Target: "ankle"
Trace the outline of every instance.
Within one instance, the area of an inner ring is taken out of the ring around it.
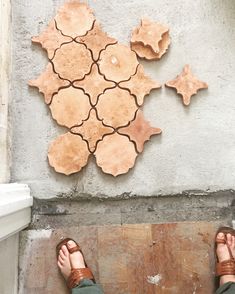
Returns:
[[[235,282],[235,276],[233,275],[225,275],[221,277],[220,280],[220,286],[221,286],[226,283],[229,282]]]

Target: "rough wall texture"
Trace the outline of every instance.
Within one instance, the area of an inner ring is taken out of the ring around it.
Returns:
[[[27,87],[27,81],[39,75],[46,65],[47,59],[41,48],[31,44],[30,38],[43,30],[64,0],[13,0],[13,69],[11,91],[13,101],[11,107],[11,119],[13,130],[13,152],[12,181],[29,183],[35,198],[52,198],[57,196],[86,197],[147,196],[174,194],[187,190],[197,189],[208,191],[235,189],[235,109],[234,105],[235,89],[235,52],[235,1],[231,0],[198,1],[190,0],[125,0],[108,0],[88,1],[105,30],[121,42],[128,44],[132,29],[138,24],[142,16],[170,25],[172,42],[169,52],[158,62],[141,62],[152,77],[163,83],[175,77],[186,63],[190,64],[196,76],[209,84],[209,89],[201,92],[193,99],[189,108],[183,107],[181,100],[171,89],[164,89],[153,92],[145,101],[144,111],[151,124],[162,128],[163,132],[161,137],[154,137],[146,144],[144,153],[138,158],[136,166],[126,175],[115,178],[103,174],[92,160],[82,172],[69,177],[57,174],[47,164],[47,150],[49,142],[59,134],[64,133],[64,129],[57,126],[51,117],[49,110],[36,90]]]

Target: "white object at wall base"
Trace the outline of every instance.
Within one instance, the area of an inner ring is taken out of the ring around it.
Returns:
[[[20,231],[29,225],[31,218],[31,207],[33,203],[33,199],[30,195],[30,190],[28,186],[24,184],[0,184],[0,241],[7,238],[12,235]]]

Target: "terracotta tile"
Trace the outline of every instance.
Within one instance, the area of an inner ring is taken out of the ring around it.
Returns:
[[[133,31],[131,39],[131,43],[137,43],[135,42],[141,43],[145,46],[147,46],[151,47],[152,51],[156,53],[160,52],[159,42],[161,41],[163,34],[169,31],[169,28],[161,24],[154,22],[151,21],[147,19],[142,19],[140,27],[137,28]]]
[[[140,63],[137,69],[137,73],[133,76],[131,78],[129,81],[123,82],[120,83],[119,86],[125,89],[129,89],[132,95],[133,95],[137,98],[137,102],[139,106],[143,104],[145,96],[150,93],[151,90],[156,89],[161,87],[161,86],[158,82],[154,81],[149,77],[145,75],[143,66]]]
[[[161,129],[157,128],[151,127],[148,121],[145,120],[142,110],[138,110],[136,116],[135,120],[130,123],[130,125],[124,128],[121,128],[117,131],[121,134],[124,134],[129,136],[130,139],[136,143],[137,150],[138,152],[142,152],[144,148],[144,143],[149,140],[152,135],[156,135],[162,133]]]
[[[66,133],[56,138],[51,144],[49,148],[48,153],[49,164],[58,172],[67,175],[78,172],[87,164],[90,153],[87,147],[87,143],[78,135],[74,135],[70,133]]]
[[[90,51],[84,45],[76,42],[66,44],[62,45],[60,49],[57,50],[54,57],[52,61],[54,65],[55,72],[59,74],[62,79],[66,79],[72,81],[80,79],[83,79],[85,75],[89,73],[93,62]]]
[[[100,96],[96,107],[98,112],[98,117],[103,120],[103,123],[107,125],[115,128],[127,125],[134,117],[136,110],[137,110],[137,106],[135,102],[135,98],[126,90],[121,89],[117,87],[115,88],[106,90],[105,93]]]
[[[171,41],[170,40],[169,32],[167,32],[162,35],[162,39],[159,42],[159,51],[160,52],[156,53],[152,50],[150,46],[145,46],[140,42],[132,42],[131,45],[131,49],[136,52],[136,53],[140,58],[144,58],[148,60],[159,60],[166,52],[169,46]]]
[[[95,153],[97,165],[106,173],[116,176],[126,173],[134,166],[137,154],[134,147],[133,143],[129,141],[129,140],[126,136],[122,136],[117,134],[112,134],[114,135],[109,135],[105,137],[102,141],[98,143],[97,148]]]
[[[99,249],[98,254],[99,272],[100,282],[101,284],[105,283],[109,283],[112,281],[117,281],[120,283],[128,283],[127,267],[125,251],[123,240],[123,232],[122,227],[116,226],[111,227],[105,226],[98,228],[98,247]]]
[[[90,97],[92,105],[94,105],[97,103],[98,95],[103,93],[105,89],[115,87],[115,83],[114,82],[106,81],[103,76],[99,73],[97,64],[93,63],[92,68],[90,73],[86,75],[84,79],[80,81],[76,81],[72,84],[76,87],[79,87],[84,89],[85,93],[87,93]]]
[[[98,60],[101,50],[105,49],[107,45],[117,43],[117,40],[108,36],[102,29],[100,25],[97,21],[95,21],[93,29],[88,32],[86,36],[76,38],[76,41],[79,42],[84,43],[92,52],[93,59],[96,61]]]
[[[97,142],[101,140],[105,134],[109,134],[113,133],[114,129],[103,125],[102,121],[98,120],[97,115],[95,109],[91,109],[88,120],[84,121],[82,125],[78,127],[73,127],[70,132],[74,133],[81,134],[84,140],[85,140],[89,143],[88,144],[90,152],[94,152],[96,148]]]
[[[81,124],[83,120],[87,119],[91,106],[89,101],[89,97],[80,89],[76,89],[71,87],[65,89],[61,89],[57,94],[53,96],[52,102],[49,106],[51,110],[52,116],[57,122],[60,125],[65,126],[69,128],[73,127],[73,126]]]
[[[105,50],[101,52],[99,62],[98,62],[101,73],[105,75],[106,79],[111,80],[117,82],[128,80],[131,76],[135,74],[138,64],[137,57],[136,59],[136,54],[132,51],[131,51],[129,47],[120,44],[117,44],[113,45],[109,45]]]
[[[46,104],[50,104],[53,94],[54,94],[58,93],[59,89],[65,87],[69,86],[70,82],[60,79],[58,75],[54,73],[51,63],[49,63],[46,68],[45,70],[37,79],[29,81],[28,85],[38,88],[40,93],[44,95],[45,102]]]
[[[199,91],[197,90],[208,88],[208,86],[206,83],[199,80],[192,74],[191,70],[189,65],[185,65],[181,74],[176,77],[176,79],[167,82],[166,85],[167,87],[171,87],[176,89],[178,94],[182,95],[184,105],[189,105],[192,95],[194,95]]]
[[[154,288],[155,285],[148,283],[148,276],[154,275],[153,253],[152,244],[152,238],[151,225],[147,224],[146,225],[138,224],[136,225],[124,225],[123,230],[125,249],[127,258],[127,262],[128,288],[128,293],[143,294],[141,293],[155,294]]]
[[[81,3],[78,1],[71,1],[66,3],[59,9],[59,10],[55,18],[57,25],[58,29],[62,31],[63,34],[71,37],[74,38],[85,35],[90,29],[91,31],[95,18],[92,11],[87,4],[83,3]]]
[[[62,35],[60,31],[58,29],[57,31],[56,25],[54,20],[52,20],[49,24],[47,28],[38,36],[32,37],[32,42],[41,44],[43,48],[47,51],[49,60],[50,59],[52,59],[54,55],[56,49],[60,48],[60,47],[63,43],[67,43],[72,41],[72,38]]]

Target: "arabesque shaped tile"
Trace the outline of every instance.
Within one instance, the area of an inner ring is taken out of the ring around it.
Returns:
[[[70,1],[66,3],[58,10],[57,16],[56,14],[55,19],[57,24],[57,28],[65,35],[74,38],[85,35],[88,31],[92,29],[92,28],[95,18],[92,11],[88,5],[84,3],[82,3],[78,1]]]
[[[103,31],[100,25],[97,21],[95,21],[93,29],[91,30],[84,36],[76,38],[76,41],[79,42],[84,43],[87,47],[89,49],[92,51],[92,55],[94,60],[97,61],[99,57],[101,50],[105,49],[107,45],[117,43],[117,40],[108,36],[106,32]]]
[[[144,101],[144,97],[151,92],[151,90],[160,88],[161,86],[159,83],[153,80],[145,74],[143,66],[139,63],[136,74],[132,76],[130,80],[123,82],[122,82],[118,85],[122,88],[129,89],[131,94],[135,96],[137,100],[138,106],[142,105]]]
[[[117,176],[128,172],[130,168],[134,166],[137,155],[134,145],[126,136],[120,135],[116,133],[112,135],[105,136],[103,140],[98,143],[97,148],[94,154],[95,154],[97,165],[101,168],[104,173],[110,174],[116,177]]]
[[[83,77],[90,72],[91,66],[93,62],[90,51],[86,47],[85,45],[75,42],[62,45],[60,49],[57,50],[54,57],[52,61],[54,65],[54,69],[59,75],[62,79],[66,79],[72,81],[85,78]]]
[[[38,36],[32,37],[32,42],[41,44],[43,48],[47,51],[49,60],[50,59],[52,59],[54,55],[56,49],[60,48],[60,46],[64,43],[68,43],[72,41],[72,38],[67,36],[62,35],[60,31],[58,29],[57,31],[56,25],[54,20],[52,20],[49,24],[47,28]]]
[[[162,134],[160,133],[162,132],[160,128],[151,127],[148,121],[145,120],[142,110],[138,110],[136,116],[135,120],[131,122],[129,126],[122,128],[118,129],[118,133],[126,135],[128,135],[130,139],[136,143],[136,147],[138,152],[142,152],[144,148],[144,143],[149,140],[152,135]]]
[[[83,139],[87,141],[88,143],[89,148],[90,152],[94,152],[96,148],[97,142],[101,140],[106,134],[110,134],[114,132],[113,128],[103,125],[102,121],[98,119],[95,109],[91,109],[88,119],[84,121],[82,125],[77,127],[73,127],[71,130],[72,133],[76,133],[82,135]]]
[[[166,53],[171,41],[170,40],[169,32],[167,32],[162,35],[162,39],[159,42],[159,51],[160,52],[156,53],[152,50],[150,46],[145,46],[140,42],[132,42],[131,45],[131,49],[139,56],[137,57],[143,58],[149,60],[158,60]]]
[[[60,79],[59,77],[53,70],[51,63],[48,63],[48,64],[45,70],[37,79],[29,81],[28,85],[38,88],[40,93],[44,95],[45,102],[46,104],[50,104],[53,94],[58,93],[58,92],[60,88],[69,86],[70,83],[68,81]]]
[[[84,90],[90,97],[92,105],[94,105],[97,103],[98,95],[103,93],[105,89],[115,87],[115,83],[110,81],[106,81],[103,76],[99,73],[97,64],[93,63],[92,68],[90,73],[86,75],[84,79],[79,81],[75,81],[73,84],[75,88],[76,87],[83,88]]]
[[[101,74],[104,74],[105,78],[112,81],[119,82],[127,80],[133,75],[135,74],[138,64],[137,58],[135,52],[131,51],[129,47],[119,44],[109,45],[105,50],[101,52],[99,61],[98,62]]]
[[[134,97],[126,90],[121,89],[117,87],[115,88],[106,90],[105,93],[100,96],[98,102],[96,106],[98,113],[98,117],[103,120],[103,123],[114,128],[116,128],[127,125],[130,121],[134,118],[137,107]]]
[[[68,175],[78,172],[87,164],[90,153],[87,147],[87,143],[78,135],[74,135],[70,133],[65,134],[61,135],[54,140],[51,144],[49,148],[48,153],[49,164],[58,172],[63,174]]]
[[[89,97],[80,89],[76,89],[71,87],[65,89],[61,89],[58,94],[54,95],[52,102],[49,106],[51,110],[52,116],[57,122],[60,125],[70,128],[76,125],[80,125],[88,116],[91,106],[89,101]]]
[[[171,87],[176,89],[178,94],[182,95],[184,105],[189,106],[192,95],[195,95],[200,89],[204,89],[208,88],[208,84],[204,82],[197,79],[192,73],[189,65],[185,65],[181,74],[177,76],[174,80],[168,81],[166,84],[167,87]]]
[[[141,25],[133,31],[131,39],[131,43],[141,43],[145,46],[149,46],[152,50],[153,52],[158,53],[160,52],[159,42],[162,40],[162,36],[167,32],[170,31],[168,27],[159,23],[153,22],[147,19],[142,19],[141,21]]]

